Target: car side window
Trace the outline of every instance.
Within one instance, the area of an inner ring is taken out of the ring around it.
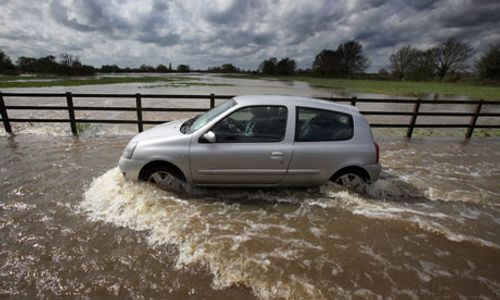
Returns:
[[[283,106],[249,106],[236,111],[220,121],[211,129],[215,134],[217,143],[255,143],[278,142],[282,141],[285,137],[287,118],[287,108]]]
[[[296,129],[295,134],[295,141],[300,142],[340,141],[351,139],[353,135],[353,119],[351,115],[344,113],[334,111],[319,109],[301,107],[297,107]]]

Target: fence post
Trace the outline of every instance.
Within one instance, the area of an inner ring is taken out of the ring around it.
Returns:
[[[2,92],[0,92],[0,112],[6,132],[11,133],[12,133],[12,130],[7,112],[7,109],[6,109],[3,97]]]
[[[411,138],[413,133],[414,128],[418,114],[421,103],[421,99],[420,98],[416,100],[414,107],[413,112],[407,132],[407,138]]]
[[[356,103],[357,97],[352,97],[350,102],[352,106],[356,106]]]
[[[214,108],[215,106],[215,97],[214,93],[211,93],[210,96],[210,109]]]
[[[143,123],[142,108],[141,95],[140,93],[136,93],[136,105],[137,117],[138,131],[141,132],[143,131]]]
[[[470,121],[469,126],[466,133],[466,138],[469,139],[472,137],[473,131],[476,125],[484,100],[482,98],[478,104],[477,104],[474,115],[472,116]]]
[[[67,105],[68,109],[71,130],[74,135],[76,135],[79,133],[78,132],[75,119],[74,107],[73,103],[72,94],[71,92],[66,92]]]

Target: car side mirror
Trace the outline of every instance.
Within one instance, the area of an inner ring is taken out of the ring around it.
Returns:
[[[204,141],[208,142],[209,143],[215,143],[216,141],[216,136],[214,132],[213,131],[209,131],[202,135]]]

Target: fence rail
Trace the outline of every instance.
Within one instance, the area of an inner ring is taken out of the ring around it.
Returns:
[[[69,123],[73,134],[78,134],[77,123],[137,124],[139,133],[143,131],[144,125],[159,124],[167,121],[143,120],[143,112],[203,112],[215,106],[215,100],[231,99],[233,95],[178,95],[156,94],[103,94],[61,93],[0,93],[0,115],[6,132],[12,133],[11,123],[31,122],[50,123]],[[466,128],[465,138],[471,138],[475,128],[500,129],[500,121],[493,124],[478,124],[479,117],[500,118],[500,112],[482,112],[483,106],[500,106],[500,101],[466,100],[432,100],[410,99],[371,99],[320,97],[320,99],[338,102],[348,103],[354,106],[359,103],[413,104],[412,111],[388,111],[370,110],[360,111],[363,115],[384,116],[410,116],[410,123],[370,123],[373,128],[407,128],[406,137],[411,138],[415,128]],[[209,108],[202,108],[144,107],[142,99],[191,99],[208,100]],[[135,107],[127,106],[114,106],[110,107],[74,105],[73,98],[126,98],[135,99]],[[75,111],[113,111],[136,112],[136,120],[110,119],[80,119],[75,117]],[[68,112],[68,119],[54,118],[9,118],[8,110],[62,110]],[[12,97],[55,98],[66,98],[66,106],[36,105],[6,105],[4,99]],[[452,105],[471,105],[474,111],[466,112],[449,112],[443,111],[437,112],[421,111],[421,107],[429,104]],[[436,117],[470,117],[469,122],[461,124],[451,123],[427,124],[418,124],[417,120],[419,116]]]

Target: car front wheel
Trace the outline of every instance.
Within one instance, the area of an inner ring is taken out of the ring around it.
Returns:
[[[156,185],[165,189],[176,188],[185,182],[185,179],[182,173],[174,168],[172,168],[166,165],[153,165],[144,170],[141,175],[142,180]]]

